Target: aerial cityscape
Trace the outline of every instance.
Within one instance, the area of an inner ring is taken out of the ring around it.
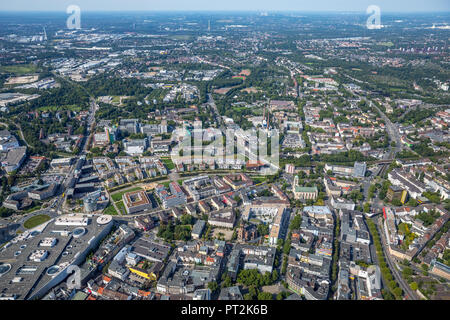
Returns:
[[[430,12],[385,12],[382,5],[339,11],[264,10],[156,11],[86,10],[75,2],[53,10],[30,11],[0,5],[0,300],[450,300],[450,9]]]

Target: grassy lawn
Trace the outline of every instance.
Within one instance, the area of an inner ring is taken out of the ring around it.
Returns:
[[[391,47],[395,45],[390,41],[388,42],[382,42],[378,43],[378,45],[383,46]]]
[[[25,220],[24,227],[27,229],[31,229],[48,221],[51,219],[50,216],[42,214],[41,215],[37,215],[30,218],[26,221]]]
[[[161,159],[160,159],[164,164],[167,168],[169,170],[171,170],[175,168],[175,166],[170,157],[161,157]]]
[[[32,73],[36,72],[37,68],[37,67],[31,64],[23,64],[21,65],[14,65],[2,66],[0,67],[0,71],[8,73],[12,73],[17,75],[21,75],[25,74]]]
[[[116,210],[112,204],[110,204],[104,211],[103,213],[109,215],[118,215],[117,211]]]
[[[167,188],[169,188],[170,182],[171,181],[168,181],[160,183]]]
[[[266,181],[267,181],[268,177],[266,176],[252,176],[251,179],[253,180],[254,184],[257,184],[262,183]]]
[[[250,218],[252,219],[248,220],[254,224],[256,224],[256,225],[261,223],[261,221],[255,218]]]
[[[111,197],[114,202],[120,201],[122,199],[122,195],[128,192],[137,191],[143,189],[140,187],[136,187],[134,188],[133,188],[116,193],[112,194]]]
[[[120,201],[116,203],[116,205],[123,215],[126,215],[127,214],[123,201]]]

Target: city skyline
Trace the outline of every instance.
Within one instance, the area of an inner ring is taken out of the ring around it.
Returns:
[[[313,3],[306,1],[281,0],[275,3],[272,1],[264,0],[260,1],[250,0],[244,2],[235,0],[231,0],[224,3],[214,3],[210,1],[202,0],[196,0],[187,2],[179,0],[161,1],[148,1],[144,2],[136,0],[127,1],[125,5],[122,1],[112,0],[113,1],[98,0],[94,2],[83,0],[76,1],[66,0],[62,1],[48,0],[39,1],[39,2],[27,0],[18,0],[13,2],[5,2],[0,5],[0,11],[64,11],[70,5],[77,5],[84,11],[159,11],[276,11],[307,12],[358,12],[365,11],[368,6],[373,5],[379,6],[383,12],[448,12],[450,9],[448,2],[444,0],[437,0],[425,2],[416,0],[412,1],[401,0],[395,2],[384,0],[374,2],[369,0],[360,1],[354,0],[347,0],[338,2],[329,0],[323,0]]]

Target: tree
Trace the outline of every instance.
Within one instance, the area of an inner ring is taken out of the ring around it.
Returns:
[[[8,217],[12,215],[15,211],[4,207],[0,207],[0,216],[3,217]]]
[[[188,214],[183,214],[185,215],[182,215],[180,220],[183,225],[192,225],[193,223],[193,218],[192,216]]]
[[[441,196],[439,192],[425,192],[424,191],[423,196],[427,198],[432,202],[436,204],[439,204],[441,201]]]
[[[412,282],[410,285],[411,289],[415,291],[418,290],[418,284],[416,282]]]
[[[281,238],[277,240],[277,248],[280,249],[283,245],[284,243],[283,238],[282,240]]]
[[[401,297],[403,293],[403,290],[399,287],[397,287],[393,289],[393,292],[396,297]]]
[[[232,285],[232,280],[230,276],[229,275],[225,275],[223,278],[221,286],[224,288],[229,287],[233,286]]]
[[[389,273],[386,273],[384,277],[387,282],[388,280],[388,282],[393,280],[393,279],[392,275],[388,272]]]
[[[391,280],[390,282],[389,280],[389,286],[392,290],[393,289],[398,286],[396,281],[395,280]]]
[[[411,198],[411,200],[410,198],[406,204],[408,206],[412,207],[416,207],[418,205],[418,201],[415,199]]]
[[[272,284],[272,280],[271,275],[268,271],[263,275],[256,269],[247,269],[245,270],[241,270],[238,275],[237,280],[237,282],[242,284],[246,286],[254,286],[259,287]]]
[[[251,294],[247,293],[248,294],[244,294],[243,298],[245,299],[243,300],[253,300],[253,296]]]
[[[15,182],[16,178],[16,170],[12,171],[8,176],[7,181],[9,186],[13,186]]]
[[[276,297],[277,300],[282,300],[290,295],[290,293],[286,291],[281,291],[283,292],[278,293]]]
[[[286,255],[283,259],[283,262],[281,272],[284,276],[285,275],[287,270],[288,257]]]
[[[402,273],[404,277],[410,276],[413,275],[413,270],[411,268],[407,267],[403,269]]]
[[[269,234],[269,225],[267,224],[261,223],[257,225],[258,234],[261,235],[263,238],[264,236]]]
[[[272,272],[272,282],[275,282],[278,278],[278,273],[276,269]]]
[[[257,287],[253,285],[249,287],[249,289],[248,293],[244,295],[244,299],[247,300],[253,300],[257,298],[259,291]]]
[[[217,291],[219,287],[216,281],[212,281],[208,283],[208,289],[210,289],[212,293],[216,292]]]
[[[291,231],[294,230],[299,229],[301,225],[302,221],[302,219],[301,215],[295,215],[295,216],[292,221],[289,228]]]
[[[270,273],[269,272],[265,272],[263,276],[262,286],[263,285],[270,285],[272,282],[272,278]]]
[[[368,193],[368,196],[370,199],[374,197],[377,187],[376,189],[376,185],[370,185]]]
[[[273,300],[273,295],[271,293],[265,292],[260,292],[258,295],[258,300]]]
[[[283,247],[283,253],[287,255],[289,254],[291,247],[291,243],[290,236],[289,238],[285,243]]]
[[[394,300],[394,297],[390,291],[386,289],[382,289],[382,295],[385,300]]]

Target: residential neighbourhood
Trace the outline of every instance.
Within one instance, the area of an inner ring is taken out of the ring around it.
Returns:
[[[69,29],[62,22],[67,16],[61,13],[61,20],[45,22],[33,13],[24,22],[18,12],[9,17],[0,14],[0,300],[450,300],[450,133],[448,13],[411,17],[400,13],[387,17],[384,28],[367,30],[365,13],[298,16],[286,13],[152,13],[132,14],[123,21],[120,13],[87,13],[81,28]],[[69,279],[74,271],[80,277],[75,286]]]

